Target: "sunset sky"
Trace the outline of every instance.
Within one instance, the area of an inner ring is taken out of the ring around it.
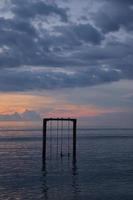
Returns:
[[[96,126],[133,128],[132,122],[133,116],[133,0],[42,0],[1,0],[0,3],[0,120],[10,120],[17,113],[20,117],[24,113],[37,114],[43,117],[77,117],[82,125],[95,127]]]

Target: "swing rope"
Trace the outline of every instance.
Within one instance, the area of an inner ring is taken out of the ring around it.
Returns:
[[[59,124],[57,120],[57,131],[56,129],[57,133],[57,138],[56,136],[57,140],[57,146],[56,144],[57,148],[57,153],[56,151],[57,154],[57,158],[58,156],[58,141],[59,137],[58,139],[59,135],[59,131],[58,133],[59,129]]]
[[[62,147],[63,145],[63,121],[61,121],[61,153],[60,154],[62,158],[63,155]]]
[[[70,155],[70,134],[69,136],[70,132],[70,121],[68,121],[68,158]]]
[[[50,125],[49,123],[50,126],[49,130],[50,134],[50,158],[52,158],[52,121],[50,121]]]

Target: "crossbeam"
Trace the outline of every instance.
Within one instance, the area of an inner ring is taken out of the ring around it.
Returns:
[[[77,120],[73,118],[72,118],[45,118],[44,121],[72,121],[73,122]]]

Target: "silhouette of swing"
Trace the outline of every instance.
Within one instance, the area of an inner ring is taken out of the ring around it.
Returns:
[[[70,144],[71,132],[73,133],[72,136],[72,155],[73,161],[76,161],[76,134],[77,124],[77,120],[72,118],[47,118],[43,119],[43,144],[42,159],[43,165],[44,167],[46,163],[47,145],[47,135],[48,131],[47,127],[49,122],[49,147],[50,159],[52,159],[53,140],[52,132],[53,128],[53,126],[56,133],[55,135],[54,133],[54,141],[56,141],[56,150],[53,151],[56,151],[56,158],[57,156],[57,159],[59,154],[61,159],[64,155],[65,157],[65,152],[63,152],[63,148],[65,144],[63,139],[64,135],[64,130],[67,132],[67,157],[69,158],[71,153],[70,150]],[[67,126],[64,128],[64,121],[65,123],[66,121],[65,126],[67,122]],[[72,121],[72,126],[71,126],[70,122],[71,123]],[[52,122],[54,122],[54,126],[53,125]],[[56,127],[55,129],[55,125],[56,123]]]

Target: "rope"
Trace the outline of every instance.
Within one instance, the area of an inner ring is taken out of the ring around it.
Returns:
[[[50,134],[50,158],[52,158],[52,121],[50,121],[50,126],[49,130]]]
[[[68,121],[68,158],[70,155],[70,134],[69,136],[70,132],[70,121]]]
[[[63,121],[61,121],[61,154],[60,154],[62,158],[63,154],[62,150],[63,142]]]
[[[57,140],[57,153],[56,151],[57,155],[58,157],[58,140],[59,132],[58,134],[59,128],[59,124],[57,120],[57,138],[56,136]]]

